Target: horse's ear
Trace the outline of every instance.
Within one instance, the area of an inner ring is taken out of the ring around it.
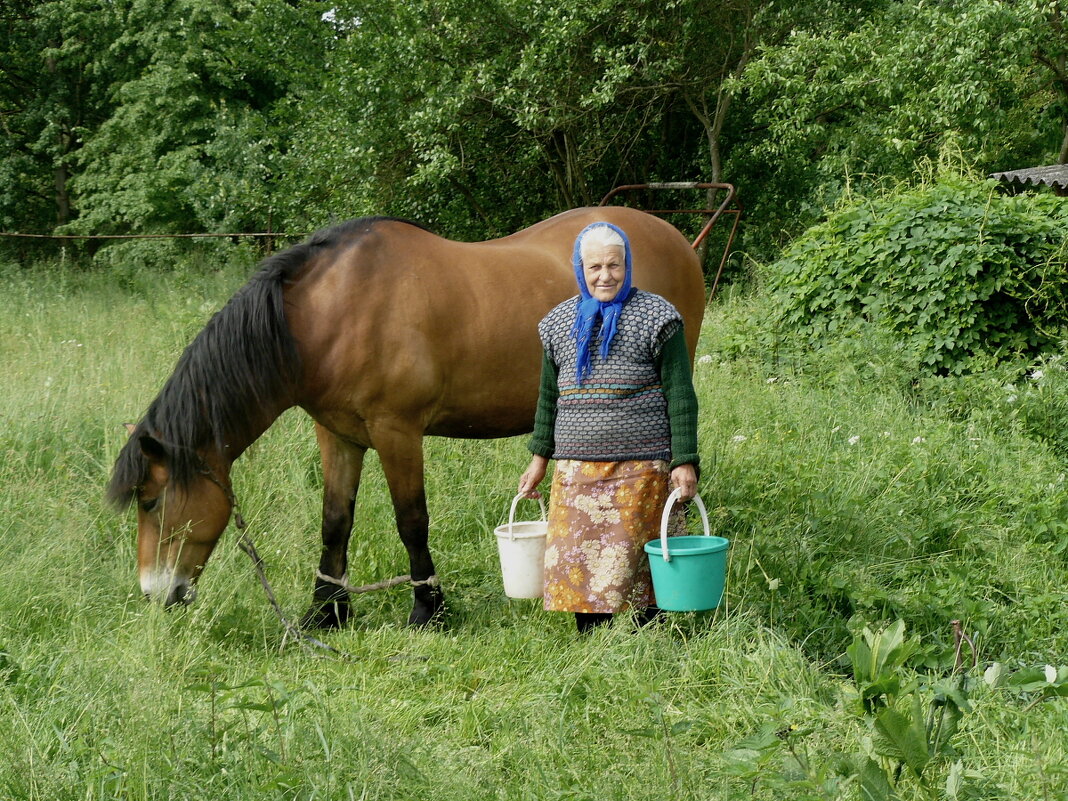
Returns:
[[[147,433],[142,433],[138,440],[139,445],[142,453],[149,462],[160,464],[165,464],[170,460],[166,449],[162,443]]]

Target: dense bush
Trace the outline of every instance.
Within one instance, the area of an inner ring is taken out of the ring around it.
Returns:
[[[1068,230],[1068,209],[1061,198],[1040,194],[1004,195],[995,182],[955,178],[845,204],[792,243],[767,274],[777,313],[776,332],[815,345],[827,345],[871,324],[891,334],[928,372],[959,373],[967,370],[975,357],[1001,359],[1022,354],[1035,354],[1056,343],[1068,320],[1064,298],[1068,282],[1065,241]]]

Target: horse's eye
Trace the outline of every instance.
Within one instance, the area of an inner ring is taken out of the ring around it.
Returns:
[[[158,498],[154,498],[156,499],[146,500],[141,503],[141,507],[144,512],[149,513],[153,511],[157,507],[159,500]]]

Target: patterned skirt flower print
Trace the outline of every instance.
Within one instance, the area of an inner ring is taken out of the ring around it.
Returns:
[[[645,543],[659,536],[660,520],[668,493],[668,463],[664,461],[599,462],[560,460],[556,465],[552,483],[545,557],[544,588],[544,609],[552,611],[611,613],[647,607],[654,602],[647,557],[643,549]]]

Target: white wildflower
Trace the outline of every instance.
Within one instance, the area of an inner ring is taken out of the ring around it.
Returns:
[[[1030,379],[1037,381],[1044,377],[1044,372],[1040,369],[1035,369],[1030,375]]]
[[[732,442],[737,443],[741,443],[746,441],[747,437],[739,434],[732,437]]]
[[[771,384],[775,383],[779,380],[778,377],[769,377],[766,381],[767,384]]]
[[[708,364],[712,363],[713,359],[712,355],[703,355],[698,360],[698,364]]]
[[[925,438],[921,436],[917,436],[912,440],[912,444],[920,444],[925,442],[926,440]]]
[[[859,443],[860,439],[861,439],[859,435],[854,435],[847,440],[850,445],[855,445]]]

